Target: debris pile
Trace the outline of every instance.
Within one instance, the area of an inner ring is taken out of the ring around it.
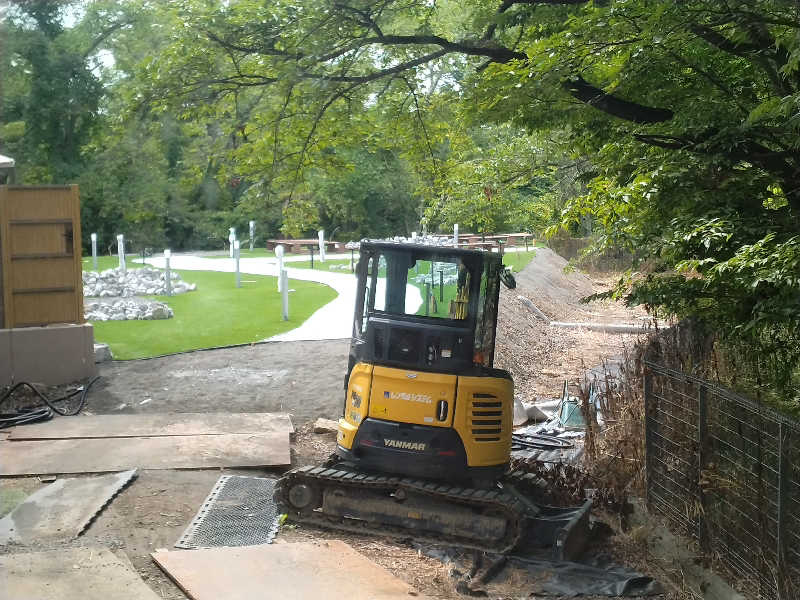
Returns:
[[[415,237],[396,236],[379,239],[366,239],[362,241],[385,242],[392,242],[402,244],[419,244],[433,246],[453,246],[453,237],[433,234],[420,234]],[[350,241],[345,246],[346,249],[360,249],[360,242]]]
[[[84,297],[121,297],[126,298],[139,295],[166,295],[166,279],[165,272],[151,267],[144,267],[140,269],[131,269],[124,272],[120,269],[109,269],[101,272],[83,271]],[[172,294],[179,294],[195,290],[197,285],[184,282],[177,273],[171,272]]]
[[[136,298],[129,299],[119,299],[111,301],[96,301],[84,303],[84,316],[89,321],[98,321],[145,320],[155,320],[168,319],[174,316],[173,310],[167,305],[160,302]]]

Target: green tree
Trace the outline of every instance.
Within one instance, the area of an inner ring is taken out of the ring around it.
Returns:
[[[85,13],[82,21],[67,29],[63,24],[66,13],[78,9],[78,3],[58,3],[39,0],[12,5],[1,25],[4,39],[1,80],[3,93],[0,123],[4,123],[2,144],[17,158],[21,181],[36,183],[76,181],[85,163],[81,151],[97,127],[104,89],[95,67],[97,53],[110,36],[129,23],[129,15],[107,3],[98,3]]]

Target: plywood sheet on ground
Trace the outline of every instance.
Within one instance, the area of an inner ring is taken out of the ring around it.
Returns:
[[[106,600],[110,598],[124,598],[128,600],[158,600],[158,596],[122,561],[106,548],[62,548],[54,551],[0,555],[0,587],[4,600],[63,600],[67,599],[96,600]]]
[[[70,540],[80,535],[96,515],[135,475],[135,469],[124,472],[90,477],[59,479],[39,489],[29,496],[10,513],[0,520],[0,545],[12,542],[23,544],[47,540]]]
[[[169,413],[161,414],[107,415],[58,417],[46,422],[16,427],[12,430],[9,440],[32,440],[86,438],[147,437],[262,433],[273,431],[293,431],[291,419],[284,413]]]
[[[153,559],[192,600],[249,600],[253,598],[279,598],[283,600],[336,597],[352,600],[407,600],[412,588],[341,541],[330,541],[315,543],[291,543],[228,548],[199,549],[188,551],[158,551],[152,554]]]
[[[84,473],[121,471],[135,468],[148,469],[166,469],[281,466],[290,465],[289,434],[285,431],[256,434],[238,434],[94,439],[83,439],[0,442],[0,476]]]

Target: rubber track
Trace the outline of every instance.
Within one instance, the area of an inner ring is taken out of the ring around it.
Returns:
[[[286,513],[291,520],[321,527],[374,535],[407,538],[426,542],[500,553],[509,552],[518,544],[524,530],[525,505],[514,496],[499,489],[490,490],[461,487],[418,479],[391,476],[373,475],[354,470],[335,468],[329,462],[321,466],[307,466],[291,470],[278,480],[275,490],[275,499],[280,511]],[[409,529],[384,523],[375,524],[357,519],[349,519],[314,511],[300,511],[292,509],[287,499],[288,491],[292,485],[301,481],[307,481],[322,490],[329,486],[362,490],[394,490],[401,488],[449,502],[480,508],[492,508],[507,516],[506,535],[494,544],[481,543],[472,538],[427,533],[423,530]]]

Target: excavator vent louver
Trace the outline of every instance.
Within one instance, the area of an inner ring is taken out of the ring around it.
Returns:
[[[495,395],[486,393],[475,393],[472,395],[471,408],[471,421],[473,438],[477,442],[492,442],[499,441],[502,430],[502,403]]]

